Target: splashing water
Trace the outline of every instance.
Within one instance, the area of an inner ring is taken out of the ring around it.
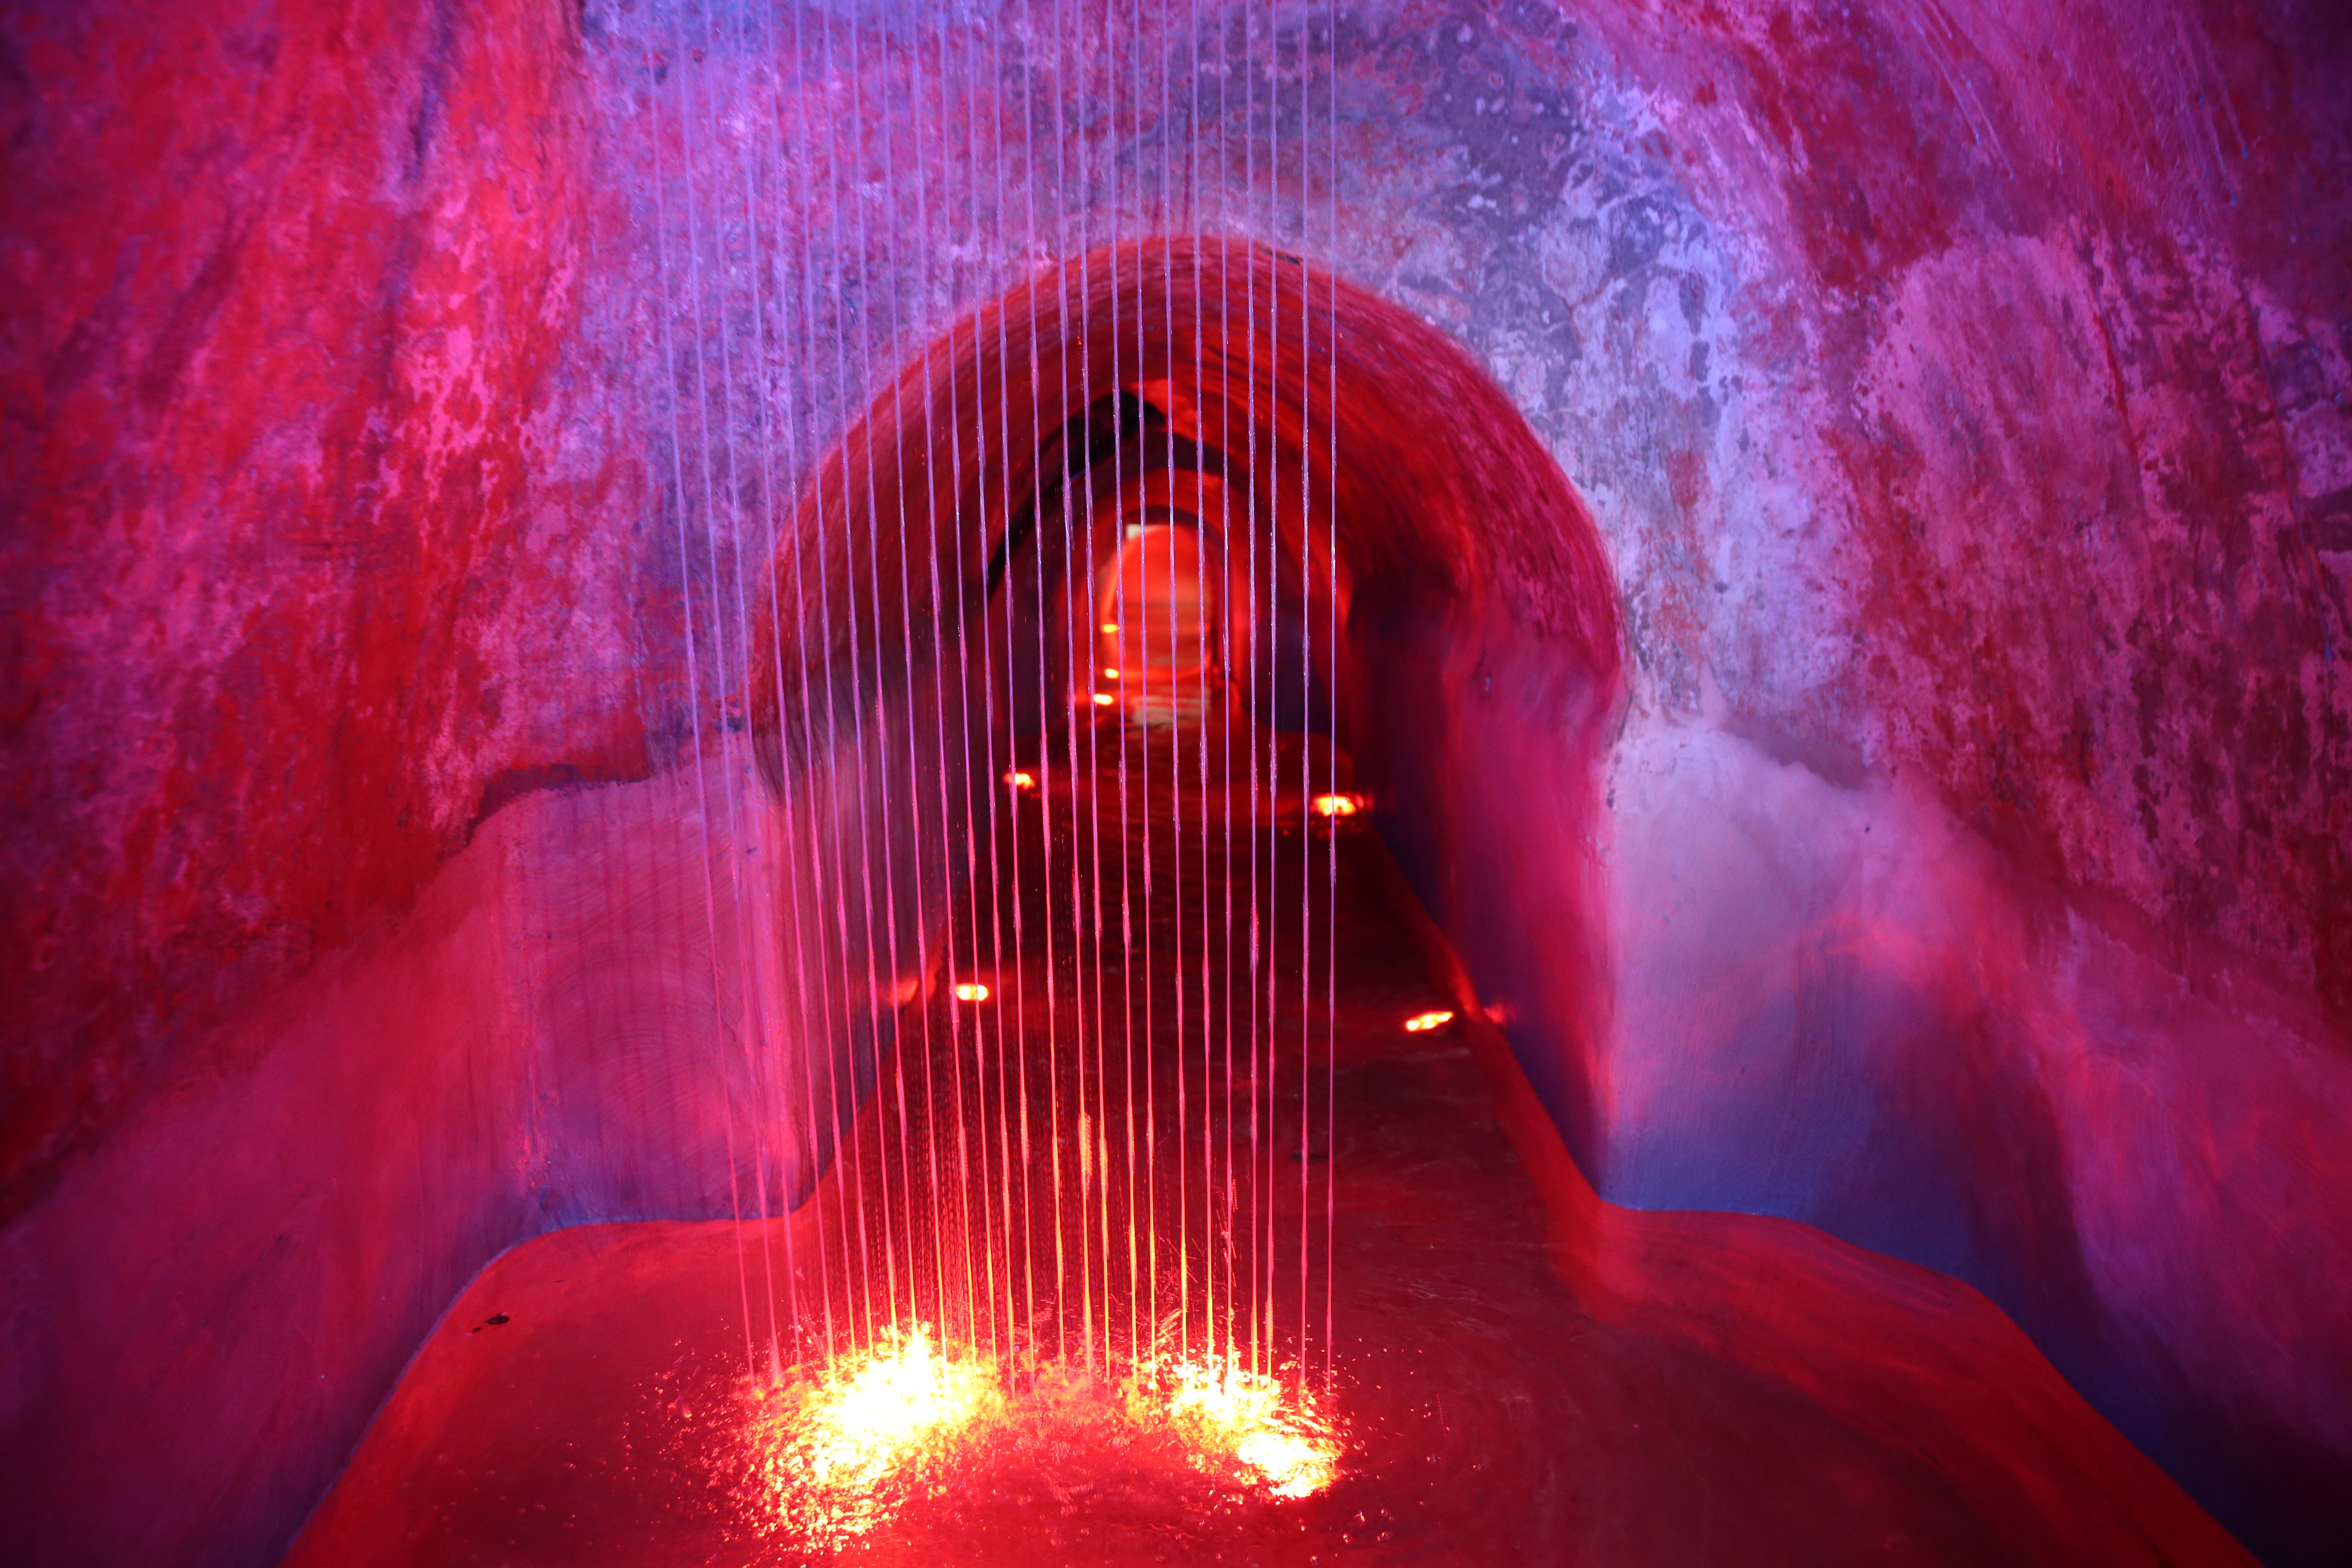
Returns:
[[[950,1359],[935,1347],[929,1331],[919,1325],[904,1336],[889,1331],[881,1346],[840,1356],[816,1377],[758,1394],[750,1429],[772,1502],[785,1527],[815,1545],[835,1543],[869,1531],[892,1512],[894,1479],[952,1445],[956,1436],[1003,1403],[994,1368],[978,1361]]]
[[[1275,1378],[1255,1373],[1228,1357],[1209,1362],[1189,1361],[1166,1367],[1154,1390],[1145,1384],[1131,1385],[1142,1395],[1137,1419],[1164,1421],[1184,1436],[1203,1464],[1223,1461],[1246,1467],[1272,1497],[1288,1499],[1308,1497],[1328,1487],[1336,1472],[1339,1447],[1334,1431],[1308,1397]]]
[[[1064,1456],[1074,1450],[1153,1458],[1158,1464],[1202,1479],[1223,1494],[1287,1500],[1310,1497],[1330,1486],[1337,1474],[1341,1444],[1336,1426],[1300,1388],[1227,1358],[1164,1360],[1140,1364],[1114,1384],[1055,1364],[1028,1370],[1016,1394],[1009,1368],[988,1355],[952,1353],[928,1327],[887,1333],[874,1349],[848,1352],[793,1383],[748,1392],[741,1435],[755,1494],[745,1499],[763,1531],[818,1550],[837,1550],[885,1525],[916,1495],[935,1495],[986,1465]]]

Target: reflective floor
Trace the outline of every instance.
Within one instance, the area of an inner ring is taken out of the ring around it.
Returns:
[[[519,1247],[477,1279],[412,1367],[289,1559],[301,1564],[1310,1563],[2190,1564],[2252,1561],[2069,1389],[2010,1322],[1965,1287],[1783,1222],[1727,1215],[1628,1213],[1595,1201],[1366,820],[1311,809],[1340,774],[1296,738],[1104,727],[1067,752],[1024,760],[1004,798],[995,884],[967,901],[939,982],[902,1018],[898,1047],[814,1198],[786,1221],[583,1226]]]

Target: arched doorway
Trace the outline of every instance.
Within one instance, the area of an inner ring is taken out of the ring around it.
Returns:
[[[1130,725],[1150,728],[1194,723],[1223,709],[1230,694],[1228,673],[1237,639],[1231,615],[1247,596],[1231,593],[1225,585],[1222,531],[1214,526],[1224,489],[1217,477],[1189,470],[1171,470],[1130,487],[1112,501],[1097,527],[1117,542],[1095,575],[1091,598],[1094,653],[1088,696]]]

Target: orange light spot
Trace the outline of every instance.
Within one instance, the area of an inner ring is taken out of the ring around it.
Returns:
[[[1116,635],[1120,629],[1119,624],[1116,622],[1106,622],[1101,624],[1100,629],[1103,633]]]
[[[1023,770],[1009,771],[1003,775],[1006,783],[1016,790],[1028,790],[1034,787],[1036,782],[1034,774]]]
[[[1094,693],[1091,699],[1095,705],[1106,707],[1112,705],[1116,700],[1109,694],[1106,693]]]
[[[1328,818],[1347,817],[1357,814],[1363,808],[1360,797],[1349,795],[1322,795],[1313,798],[1311,805],[1317,815]]]
[[[1416,1015],[1404,1022],[1403,1027],[1409,1032],[1424,1032],[1437,1028],[1453,1020],[1456,1015],[1452,1010],[1433,1010]]]
[[[1210,1468],[1237,1463],[1275,1498],[1302,1499],[1325,1489],[1334,1478],[1339,1448],[1336,1436],[1310,1403],[1288,1390],[1281,1380],[1250,1371],[1230,1356],[1206,1363],[1184,1361],[1164,1370],[1158,1415],[1191,1442],[1197,1463]]]
[[[1107,668],[1102,671],[1104,676],[1109,679],[1116,679],[1120,678],[1120,671],[1116,668]]]
[[[957,984],[953,988],[953,994],[957,1000],[971,1003],[986,1001],[991,994],[990,988],[985,984],[972,983]]]
[[[814,1383],[790,1385],[767,1414],[761,1433],[766,1485],[786,1524],[810,1544],[836,1545],[866,1533],[890,1516],[886,1483],[896,1472],[941,1450],[1000,1401],[994,1370],[980,1361],[950,1359],[934,1348],[929,1331],[919,1325],[906,1337],[891,1330],[881,1346],[839,1359]]]
[[[1234,1356],[1152,1357],[1131,1363],[1115,1379],[1065,1363],[1033,1364],[1018,1378],[992,1355],[953,1344],[919,1322],[908,1331],[886,1330],[874,1345],[846,1352],[781,1385],[747,1384],[742,1437],[760,1531],[830,1555],[887,1523],[906,1502],[953,1484],[973,1453],[1027,1453],[1040,1462],[1064,1463],[1074,1450],[1095,1447],[1125,1455],[1151,1455],[1229,1493],[1295,1500],[1324,1491],[1336,1478],[1345,1446],[1340,1428],[1297,1382],[1251,1369]]]

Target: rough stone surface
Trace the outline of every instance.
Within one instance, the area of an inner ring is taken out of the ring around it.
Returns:
[[[175,1079],[251,1065],[214,1059],[209,1031],[401,910],[520,779],[630,776],[646,764],[630,652],[644,581],[625,537],[635,457],[582,323],[608,200],[591,190],[576,31],[551,9],[476,16],[467,9],[113,5],[10,11],[5,39],[13,74],[5,217],[7,537],[6,920],[0,978],[11,1012],[0,1212],[21,1212],[67,1157]]]

